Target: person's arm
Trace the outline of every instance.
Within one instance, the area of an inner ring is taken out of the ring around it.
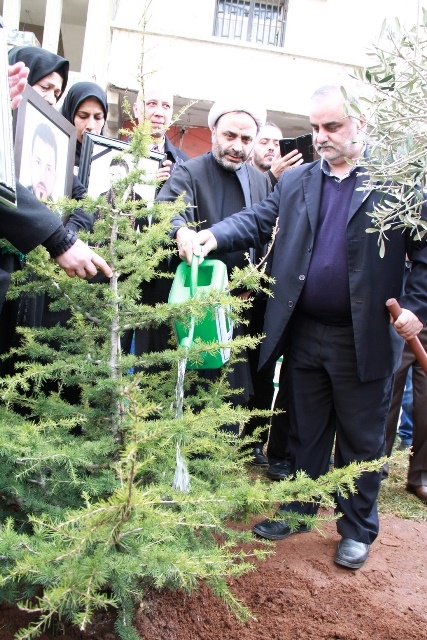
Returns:
[[[81,208],[76,208],[69,215],[64,224],[66,229],[70,229],[77,232],[82,231],[92,232],[95,219],[94,214],[90,214]],[[73,176],[72,194],[71,195],[72,199],[77,200],[82,200],[87,192],[87,191],[77,176]]]
[[[215,224],[207,230],[202,230],[197,233],[190,229],[183,226],[176,231],[176,237],[180,258],[190,264],[193,254],[204,257],[212,251],[217,249],[229,252],[247,249],[254,245],[254,239],[258,238],[260,243],[266,243],[271,240],[272,232],[277,220],[281,191],[280,181],[276,188],[270,196],[261,202],[234,214]]]
[[[404,293],[399,299],[399,303],[402,309],[402,312],[394,323],[395,330],[406,340],[410,340],[420,332],[427,320],[427,236],[420,237],[410,229],[405,229],[407,258],[411,263],[411,268],[407,274],[405,282]],[[421,219],[425,224],[427,221],[427,205],[424,203],[421,214]]]
[[[189,223],[194,223],[197,219],[197,212],[194,206],[195,199],[191,177],[185,165],[178,165],[172,175],[163,186],[156,198],[157,202],[165,201],[168,202],[175,202],[178,197],[183,194],[186,205],[182,210],[174,215],[171,221],[172,225],[171,235],[174,237],[178,229],[184,226],[186,227]]]

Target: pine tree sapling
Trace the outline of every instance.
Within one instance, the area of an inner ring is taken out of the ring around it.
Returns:
[[[185,357],[197,361],[203,351],[220,349],[221,344],[193,342],[189,348],[178,347],[172,335],[167,351],[138,355],[121,353],[121,336],[127,331],[201,318],[215,305],[228,306],[236,325],[249,302],[211,289],[206,296],[172,305],[164,303],[153,306],[140,302],[140,287],[164,274],[160,266],[177,250],[170,238],[170,221],[184,203],[152,203],[126,198],[128,187],[145,181],[144,172],[136,169],[114,185],[114,205],[87,197],[83,207],[98,214],[93,233],[84,238],[109,262],[114,274],[109,282],[100,277],[90,281],[70,280],[48,258],[43,248],[28,256],[25,269],[14,277],[19,291],[47,293],[53,310],[70,309],[69,321],[49,328],[21,328],[19,345],[14,350],[16,373],[1,380],[0,437],[1,528],[0,533],[0,591],[2,598],[39,612],[39,620],[16,636],[22,639],[36,637],[55,615],[84,629],[95,611],[110,606],[119,607],[118,632],[123,639],[137,638],[132,629],[132,611],[148,586],[193,589],[202,578],[243,618],[249,614],[228,590],[227,579],[253,569],[252,558],[269,552],[271,544],[259,542],[250,554],[243,553],[238,543],[253,539],[250,531],[237,531],[233,523],[294,499],[317,502],[323,507],[332,508],[334,491],[355,491],[354,479],[366,470],[380,469],[381,460],[337,470],[315,481],[301,473],[292,481],[268,484],[248,471],[246,441],[220,427],[225,424],[243,425],[251,418],[248,409],[231,406],[227,373],[244,351],[257,345],[257,337],[238,337],[231,343],[232,356],[215,381],[201,380],[197,371],[185,371],[182,409],[177,411],[177,367]],[[230,291],[243,284],[254,292],[261,287],[262,273],[254,267],[235,271],[228,287]],[[174,484],[178,442],[180,458],[188,472],[187,491]],[[142,125],[138,135],[147,150],[146,132]],[[315,526],[319,519],[307,517],[303,520]],[[35,273],[38,284],[27,277]],[[142,220],[137,229],[133,220]],[[62,208],[75,206],[64,202]]]

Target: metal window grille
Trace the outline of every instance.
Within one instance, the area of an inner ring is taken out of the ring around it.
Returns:
[[[214,30],[214,35],[225,38],[281,47],[284,43],[286,20],[289,0],[273,0],[269,2],[258,2],[254,0],[217,0]]]

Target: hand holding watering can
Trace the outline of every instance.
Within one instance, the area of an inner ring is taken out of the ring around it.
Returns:
[[[215,238],[211,231],[207,230],[203,230],[198,233],[187,227],[182,227],[177,230],[176,237],[180,258],[185,261],[191,266],[191,263],[193,254],[199,256],[199,264],[201,263],[206,255],[217,248],[217,243]]]

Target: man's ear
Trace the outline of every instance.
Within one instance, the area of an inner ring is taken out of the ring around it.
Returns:
[[[133,105],[133,112],[136,119],[139,120],[138,115],[139,115],[138,102],[135,102]]]

